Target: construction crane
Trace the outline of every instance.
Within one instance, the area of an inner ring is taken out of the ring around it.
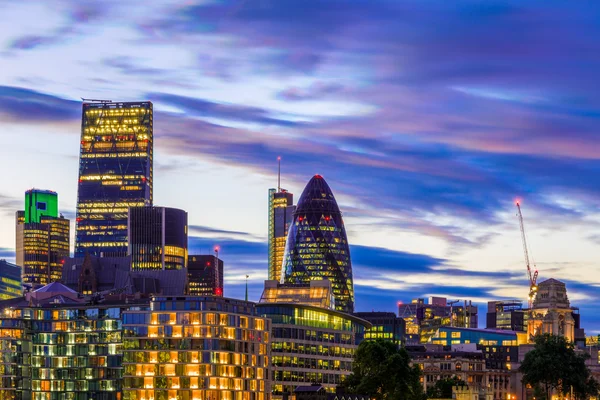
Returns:
[[[538,287],[537,286],[537,281],[538,273],[537,269],[534,264],[535,271],[532,274],[532,269],[530,264],[529,255],[523,217],[519,201],[516,201],[516,205],[518,210],[518,214],[517,215],[519,220],[522,239],[523,248],[529,281],[530,286],[528,298],[528,303],[529,309],[531,309],[533,301],[536,295]]]

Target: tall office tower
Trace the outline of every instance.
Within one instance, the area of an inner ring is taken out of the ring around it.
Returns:
[[[269,227],[268,248],[269,260],[268,279],[280,282],[281,278],[282,265],[288,231],[293,219],[293,214],[295,210],[293,203],[293,194],[283,189],[269,189]]]
[[[147,206],[149,207],[130,207],[128,214],[127,228],[128,236],[128,253],[131,257],[131,270],[178,270],[187,268],[187,240],[187,212],[173,208]]]
[[[75,257],[83,257],[86,252],[95,256],[121,256],[127,254],[127,213],[129,207],[151,206],[153,201],[153,106],[151,102],[107,102],[84,103],[82,109],[82,119],[76,231]]]
[[[58,213],[58,197],[56,192],[32,189],[25,193],[25,210],[16,212],[16,253],[17,265],[22,266],[22,283],[29,286],[36,287],[60,280],[62,276],[62,261],[70,255],[70,221]]]
[[[21,296],[23,293],[21,281],[21,267],[15,264],[9,263],[5,260],[0,260],[0,300],[3,300]]]
[[[334,293],[336,310],[350,313],[354,312],[354,294],[350,253],[342,215],[332,192],[322,176],[316,174],[309,182],[300,197],[288,235],[284,258],[284,265],[282,281],[290,284],[308,283],[312,280],[327,279],[331,281]]]
[[[188,255],[188,294],[196,296],[207,296],[211,295],[223,297],[223,269],[224,265],[223,260],[219,259],[217,255]]]

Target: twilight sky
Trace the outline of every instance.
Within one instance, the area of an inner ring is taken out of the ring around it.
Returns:
[[[276,156],[282,156],[283,186],[298,196],[312,175],[321,173],[332,188],[344,215],[351,245],[358,310],[396,310],[396,301],[435,295],[472,300],[480,305],[480,322],[484,325],[486,300],[527,297],[528,285],[514,200],[521,198],[531,249],[542,280],[552,277],[566,282],[572,305],[580,307],[586,333],[600,333],[600,314],[594,305],[600,284],[600,73],[600,6],[596,2],[379,0],[101,1],[0,1],[0,257],[14,258],[14,212],[22,206],[24,190],[33,187],[58,191],[61,211],[74,221],[82,97],[125,101],[152,100],[155,112],[155,204],[188,210],[192,251],[205,252],[218,243],[226,265],[226,296],[243,296],[244,274],[250,274],[251,298],[258,299],[266,275],[267,191],[276,184]]]

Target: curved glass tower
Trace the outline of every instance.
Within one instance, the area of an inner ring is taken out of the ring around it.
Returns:
[[[302,284],[307,284],[312,280],[328,279],[332,285],[337,310],[349,313],[354,312],[354,297],[352,271],[348,242],[341,213],[331,190],[321,175],[315,175],[309,182],[300,197],[288,235],[282,268],[281,283]]]

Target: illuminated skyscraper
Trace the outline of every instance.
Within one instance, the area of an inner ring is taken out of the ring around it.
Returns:
[[[36,287],[60,280],[62,276],[62,261],[70,255],[70,221],[58,213],[58,197],[56,192],[34,189],[25,192],[25,210],[16,212],[16,257],[17,263],[22,269],[22,283]]]
[[[5,260],[0,260],[0,300],[3,300],[21,296],[23,292],[21,282],[21,268],[17,265],[9,263]]]
[[[281,278],[282,265],[287,235],[288,231],[293,219],[293,215],[295,208],[293,204],[293,194],[283,189],[269,189],[269,239],[268,243],[269,259],[268,279],[280,282]]]
[[[127,234],[128,207],[152,206],[153,148],[153,106],[151,102],[100,102],[96,103],[84,103],[82,109],[82,124],[78,192],[75,255],[82,258],[87,251],[92,255],[118,256],[126,254],[128,249]]]
[[[128,253],[131,257],[131,270],[178,270],[187,268],[187,245],[188,241],[187,230],[187,212],[179,209],[163,207],[130,207],[128,215]]]
[[[331,282],[335,299],[336,310],[351,313],[354,309],[354,297],[352,271],[348,242],[341,213],[331,190],[321,175],[315,175],[309,182],[300,197],[288,235],[284,258],[284,275],[282,282],[295,284],[302,283],[306,284],[313,280],[327,279]]]

